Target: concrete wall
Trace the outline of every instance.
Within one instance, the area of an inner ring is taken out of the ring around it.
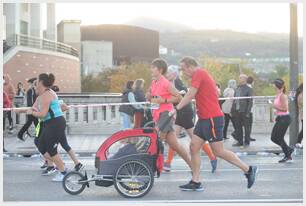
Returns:
[[[112,42],[100,41],[83,41],[82,44],[81,55],[82,69],[82,73],[86,75],[89,74],[94,74],[103,71],[103,68],[109,68],[113,66],[113,57]]]
[[[71,46],[78,50],[79,54],[81,51],[81,38],[80,25],[81,21],[77,20],[62,20],[57,26],[57,37],[58,35],[57,41],[62,42]]]

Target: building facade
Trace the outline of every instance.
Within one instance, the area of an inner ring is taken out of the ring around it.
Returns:
[[[107,68],[112,68],[113,66],[113,47],[112,42],[102,41],[82,41],[81,45],[81,70],[83,75],[94,74],[101,72]]]

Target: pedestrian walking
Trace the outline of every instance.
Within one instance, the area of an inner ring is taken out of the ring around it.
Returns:
[[[35,101],[36,101],[37,95],[35,91],[35,87],[34,82],[37,83],[36,80],[38,79],[35,77],[33,78],[32,78],[27,81],[29,85],[29,88],[26,93],[26,103],[27,107],[32,107]],[[24,141],[24,137],[23,137],[25,132],[27,132],[29,136],[29,134],[28,130],[30,126],[31,126],[33,122],[35,126],[36,127],[38,123],[38,119],[34,117],[31,115],[27,115],[27,119],[26,123],[23,126],[19,131],[17,135],[17,138],[23,141]]]

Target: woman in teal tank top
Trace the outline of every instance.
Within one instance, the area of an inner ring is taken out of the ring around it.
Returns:
[[[52,181],[61,181],[66,173],[64,163],[61,158],[57,151],[58,144],[61,137],[65,135],[66,121],[64,117],[62,112],[60,103],[56,94],[51,88],[55,80],[54,74],[43,73],[39,75],[37,87],[37,91],[39,96],[31,109],[27,110],[27,114],[39,118],[43,124],[43,128],[39,138],[38,144],[38,148],[45,158],[50,160],[55,163],[59,171],[58,175]]]

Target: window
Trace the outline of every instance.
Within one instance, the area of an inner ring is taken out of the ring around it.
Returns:
[[[109,159],[116,159],[125,156],[133,154],[144,153],[146,153],[149,147],[151,142],[149,137],[145,136],[137,136],[135,137],[128,137],[124,139],[122,139],[112,144],[106,152],[106,158]]]
[[[21,20],[20,23],[20,33],[26,35],[28,34],[28,23],[24,21]]]

